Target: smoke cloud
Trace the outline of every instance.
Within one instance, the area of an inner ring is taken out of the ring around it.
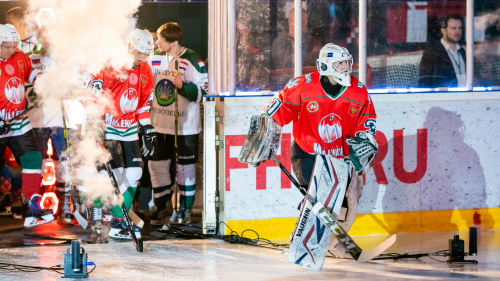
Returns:
[[[83,72],[97,73],[105,67],[121,68],[133,64],[133,57],[128,51],[127,43],[128,37],[135,27],[133,16],[141,4],[141,0],[30,0],[26,20],[31,34],[41,31],[41,40],[49,55],[52,59],[52,63],[42,74],[38,76],[34,86],[36,92],[44,104],[59,104],[64,99],[73,99],[84,79]],[[105,153],[96,140],[96,135],[87,133],[81,142],[73,143],[71,161],[87,167],[95,167],[98,162],[102,163],[110,158],[109,153]],[[114,196],[109,179],[99,176],[97,172],[93,175],[83,175],[83,186],[89,191],[90,201],[100,195],[105,200]],[[39,22],[42,26],[40,30]]]

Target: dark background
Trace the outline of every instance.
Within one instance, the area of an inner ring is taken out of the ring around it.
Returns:
[[[169,22],[178,22],[184,31],[184,37],[181,45],[189,48],[195,51],[205,59],[208,53],[208,3],[191,3],[179,1],[173,2],[155,3],[144,2],[135,16],[138,20],[138,28],[145,29],[153,28],[157,29],[163,24]],[[17,6],[26,7],[28,1],[24,0],[22,1],[0,1],[0,24],[5,24],[5,13],[10,9]]]

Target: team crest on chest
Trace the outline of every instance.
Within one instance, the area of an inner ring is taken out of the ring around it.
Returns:
[[[138,95],[137,91],[133,88],[129,88],[129,89],[125,91],[122,95],[120,99],[120,108],[123,113],[126,114],[134,112],[137,108],[138,104]]]
[[[6,84],[4,89],[6,98],[12,103],[15,104],[21,104],[24,100],[24,96],[25,94],[23,82],[18,78],[16,77],[12,77],[14,78],[9,79]]]
[[[349,114],[353,116],[357,116],[356,115],[360,109],[361,108],[360,106],[355,104],[351,104],[349,108]]]
[[[307,109],[310,113],[314,113],[314,112],[318,111],[319,107],[319,105],[316,101],[312,101],[307,104]]]
[[[129,81],[131,85],[136,85],[138,81],[138,78],[136,74],[135,73],[131,73],[130,76]]]
[[[12,75],[14,74],[14,69],[12,65],[8,64],[6,64],[5,68],[5,72],[6,70],[7,74]]]
[[[160,106],[168,106],[172,104],[175,100],[174,91],[174,87],[173,82],[167,79],[163,79],[156,84],[155,91],[156,98],[157,102]]]
[[[326,143],[332,143],[336,140],[342,137],[342,122],[340,117],[337,114],[331,113],[322,118],[318,126],[318,133],[322,140]]]

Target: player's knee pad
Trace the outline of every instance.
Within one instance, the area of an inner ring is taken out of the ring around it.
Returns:
[[[153,161],[149,161],[148,165],[151,178],[152,188],[171,185],[171,178],[169,170],[171,164],[171,160],[169,159],[170,160]]]
[[[179,185],[190,186],[195,184],[196,175],[195,164],[189,164],[187,165],[178,165],[178,167],[177,176]]]
[[[123,176],[128,182],[129,187],[134,187],[134,188],[138,186],[138,183],[142,175],[142,168],[138,167],[127,167],[129,168],[124,168]]]
[[[43,162],[42,156],[40,152],[38,151],[33,151],[25,154],[20,157],[21,166],[23,167],[23,173],[40,173],[41,175],[42,170],[41,170]]]

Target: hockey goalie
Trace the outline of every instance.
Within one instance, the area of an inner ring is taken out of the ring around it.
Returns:
[[[298,77],[289,81],[285,88],[264,106],[261,116],[253,116],[248,136],[239,157],[239,161],[257,166],[260,162],[269,159],[271,153],[277,150],[280,140],[282,126],[293,122],[293,142],[290,149],[292,167],[299,184],[308,188],[308,194],[324,205],[340,223],[342,228],[348,231],[354,222],[363,187],[362,175],[370,169],[378,149],[374,136],[376,132],[376,113],[372,102],[365,86],[351,75],[353,60],[347,49],[333,44],[327,44],[321,49],[317,63],[317,72]],[[291,236],[291,243],[287,263],[302,267],[317,270],[321,269],[328,249],[335,257],[344,258],[347,250],[337,239],[313,213],[311,204],[304,200],[299,206],[300,214],[294,231]]]

